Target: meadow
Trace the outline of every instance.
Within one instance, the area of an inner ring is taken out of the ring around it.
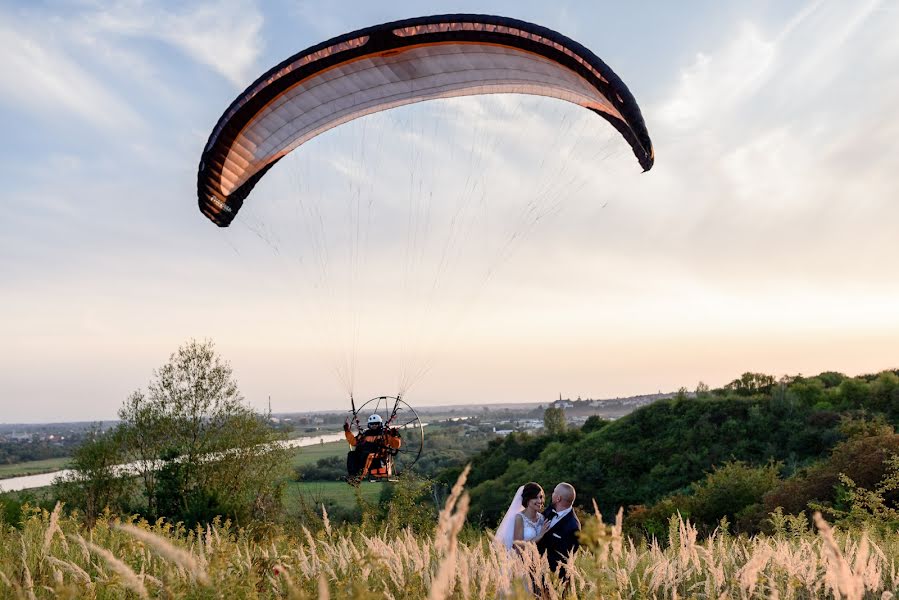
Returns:
[[[291,481],[286,484],[284,492],[284,501],[286,509],[290,514],[298,505],[311,506],[336,506],[346,509],[353,509],[356,505],[356,488],[342,481],[319,481],[303,482]],[[371,502],[376,502],[387,483],[365,481],[360,484],[359,489],[364,500]]]
[[[338,441],[301,447],[297,448],[290,465],[294,467],[310,465],[323,458],[336,457],[345,457],[348,450],[348,444],[344,441]]]
[[[63,469],[65,469],[70,461],[68,457],[60,457],[41,460],[22,462],[10,464],[0,464],[0,480],[7,478],[47,473]]]
[[[393,530],[372,524],[332,526],[324,509],[316,522],[290,529],[270,525],[240,528],[219,520],[191,531],[170,523],[103,517],[88,531],[76,515],[65,515],[59,506],[52,512],[33,508],[18,528],[3,523],[0,539],[0,596],[16,598],[323,598],[534,598],[531,588],[538,586],[546,598],[602,597],[607,598],[892,598],[898,581],[899,540],[893,535],[835,531],[816,514],[816,530],[804,519],[782,518],[771,536],[733,537],[723,530],[701,540],[692,524],[673,516],[668,545],[636,543],[622,535],[621,512],[613,524],[606,524],[599,513],[584,519],[583,547],[569,563],[570,585],[563,585],[530,546],[518,555],[492,544],[489,531],[477,531],[464,524],[469,498],[463,490],[464,474],[456,484],[431,533],[415,535],[410,529]]]

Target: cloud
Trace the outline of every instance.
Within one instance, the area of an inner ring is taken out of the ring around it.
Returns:
[[[677,86],[667,101],[656,112],[656,117],[669,127],[679,129],[695,128],[712,123],[759,90],[770,75],[776,56],[776,44],[767,38],[752,23],[744,23],[733,40],[724,49],[714,54],[703,52],[697,53],[692,64],[681,72]]]
[[[878,227],[864,226],[863,220],[881,221],[898,212],[885,198],[896,185],[895,171],[886,166],[899,159],[893,135],[899,125],[893,108],[899,97],[899,85],[882,74],[895,72],[897,57],[885,32],[896,29],[896,14],[874,18],[876,2],[863,5],[810,5],[782,27],[765,28],[746,19],[735,27],[735,35],[720,48],[702,49],[680,70],[663,100],[643,111],[657,146],[658,164],[635,193],[648,201],[639,205],[654,210],[646,219],[660,219],[666,226],[657,229],[658,243],[674,253],[701,278],[721,286],[743,287],[749,281],[783,282],[799,278],[813,283],[825,294],[837,272],[844,281],[862,281],[886,263],[873,257],[895,255],[898,246]]]
[[[0,53],[3,57],[3,75],[0,79],[0,96],[8,103],[21,110],[46,114],[71,114],[105,128],[134,127],[140,125],[141,120],[137,113],[117,94],[81,65],[65,48],[59,47],[52,40],[32,29],[25,23],[0,20]]]
[[[235,0],[224,2],[191,3],[177,12],[138,2],[121,2],[88,16],[87,20],[99,31],[130,37],[141,37],[158,40],[176,47],[197,62],[211,68],[239,87],[246,86],[254,79],[257,61],[262,50],[261,30],[264,18],[251,0]]]

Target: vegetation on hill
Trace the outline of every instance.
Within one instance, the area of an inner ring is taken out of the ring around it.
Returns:
[[[590,508],[593,498],[607,515],[623,506],[647,535],[664,535],[671,512],[679,511],[696,519],[702,531],[711,532],[723,517],[739,530],[754,532],[764,528],[766,515],[778,506],[788,506],[788,512],[807,510],[811,501],[841,510],[840,473],[869,488],[886,476],[886,459],[898,448],[892,426],[899,421],[899,377],[895,370],[853,378],[830,372],[814,377],[789,377],[778,380],[770,376],[748,373],[720,389],[710,390],[701,384],[696,394],[682,390],[675,398],[659,401],[611,423],[594,422],[580,430],[541,435],[514,434],[494,442],[473,461],[471,518],[493,524],[505,510],[503,499],[511,498],[521,482],[534,480],[548,488],[563,480],[577,486],[581,508]]]

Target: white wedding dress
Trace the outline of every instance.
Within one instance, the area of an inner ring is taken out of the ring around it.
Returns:
[[[524,508],[521,501],[522,497],[523,485],[518,489],[504,517],[496,531],[495,539],[509,550],[514,546],[514,533],[515,519],[520,516],[523,522],[523,541],[530,541],[536,538],[543,526],[545,519],[542,514],[537,514],[537,521],[532,521],[524,515]]]
[[[523,521],[523,540],[529,542],[537,537],[545,521],[545,517],[541,514],[537,513],[537,521],[532,521],[521,511],[519,515]]]

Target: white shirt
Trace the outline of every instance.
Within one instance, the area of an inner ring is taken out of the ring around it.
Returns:
[[[550,523],[550,529],[554,526],[573,509],[570,507],[568,508],[556,513],[556,514],[552,519]]]

